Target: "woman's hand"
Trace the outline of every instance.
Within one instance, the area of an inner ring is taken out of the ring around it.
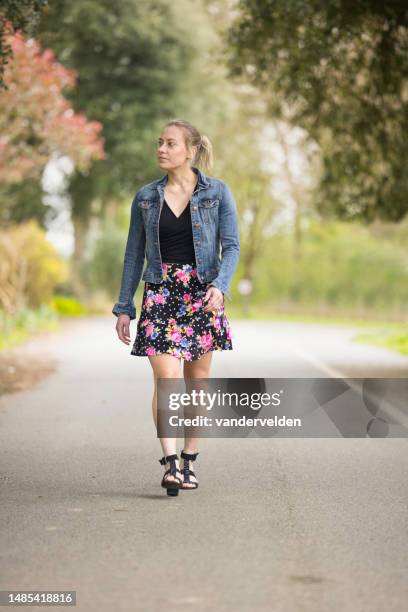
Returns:
[[[222,291],[216,287],[212,286],[207,286],[207,291],[204,297],[204,302],[208,301],[206,305],[205,305],[203,309],[205,312],[209,312],[215,309],[218,309],[223,304],[224,300],[224,295]]]
[[[116,328],[117,333],[120,340],[127,345],[129,344],[131,339],[130,337],[130,333],[129,329],[130,325],[130,319],[129,315],[125,314],[120,314],[117,319]]]

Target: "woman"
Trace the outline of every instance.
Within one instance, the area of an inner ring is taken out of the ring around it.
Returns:
[[[166,124],[158,140],[157,154],[159,166],[167,173],[162,178],[146,185],[138,191],[132,203],[130,226],[126,247],[119,299],[112,311],[118,318],[116,328],[119,339],[126,344],[130,343],[129,321],[136,318],[134,295],[141,278],[145,281],[141,312],[137,324],[137,332],[131,354],[137,356],[148,356],[154,374],[153,417],[157,429],[157,378],[180,378],[180,361],[184,360],[184,379],[208,378],[213,350],[232,350],[231,329],[224,311],[224,294],[230,299],[230,282],[238,262],[240,246],[236,205],[229,187],[221,180],[206,176],[197,166],[207,169],[212,166],[212,147],[208,138],[200,135],[197,129],[187,121],[176,119]],[[166,469],[161,483],[169,495],[178,495],[178,488],[193,489],[198,487],[198,480],[188,464],[197,458],[196,437],[185,437],[184,449],[180,452],[183,463],[181,470],[176,452],[176,438],[160,438],[164,456],[159,461]],[[145,257],[148,262],[142,276]]]

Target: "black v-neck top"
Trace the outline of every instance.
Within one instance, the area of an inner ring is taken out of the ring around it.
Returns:
[[[190,201],[179,217],[175,215],[164,198],[163,205],[159,221],[159,231],[160,249],[162,262],[183,263],[195,263],[195,256],[193,240],[190,206]]]

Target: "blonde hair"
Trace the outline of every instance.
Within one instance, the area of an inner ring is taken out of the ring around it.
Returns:
[[[213,165],[213,148],[211,142],[207,136],[201,134],[192,124],[185,120],[181,119],[174,119],[166,123],[165,127],[173,125],[184,129],[185,141],[187,147],[197,147],[195,155],[191,161],[191,166],[199,166],[206,172],[210,171]]]

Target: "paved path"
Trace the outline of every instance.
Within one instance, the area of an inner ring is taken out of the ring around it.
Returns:
[[[407,439],[202,439],[195,468],[200,484],[198,491],[182,491],[177,498],[168,498],[159,486],[163,470],[157,460],[162,454],[151,416],[151,371],[147,360],[129,355],[130,349],[115,339],[114,318],[91,318],[67,323],[61,334],[52,334],[27,346],[27,358],[35,359],[36,351],[48,352],[60,362],[56,372],[29,390],[0,398],[0,589],[77,590],[77,609],[85,612],[123,610],[180,612],[184,610],[292,612],[305,611],[389,612],[405,610],[408,597],[408,468]],[[350,342],[355,330],[342,327],[283,323],[252,323],[233,321],[234,351],[214,354],[212,377],[298,377],[351,376],[408,377],[408,360],[388,351]]]

